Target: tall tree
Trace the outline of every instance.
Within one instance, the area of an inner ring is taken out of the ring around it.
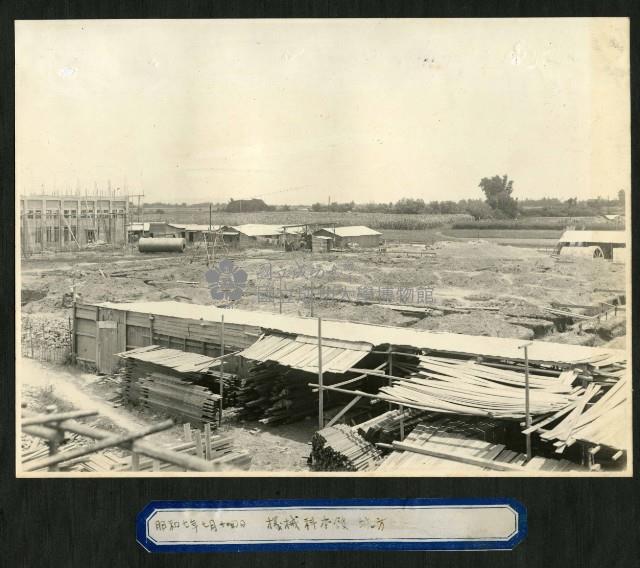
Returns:
[[[486,198],[486,203],[496,212],[498,212],[507,217],[514,218],[518,216],[518,208],[517,201],[512,197],[513,187],[513,180],[509,180],[507,175],[500,176],[496,175],[490,178],[482,178],[479,184],[479,186],[484,193]]]

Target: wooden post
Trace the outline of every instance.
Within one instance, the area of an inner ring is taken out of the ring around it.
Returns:
[[[153,341],[154,329],[153,325],[154,317],[151,313],[149,316],[149,326],[150,338],[149,336],[150,341],[149,345],[153,345],[154,343]]]
[[[392,347],[390,343],[389,345],[387,361],[387,370],[388,368],[387,374],[389,375],[393,375],[392,349]],[[392,380],[390,377],[388,380],[388,386],[391,387],[392,385]],[[389,402],[389,410],[391,410],[393,405]]]
[[[212,205],[210,202],[209,207],[209,229],[208,236],[210,237],[212,229]],[[208,253],[209,247],[209,242],[208,240],[206,241],[207,245],[207,267],[211,266],[210,265],[209,256],[209,251]],[[212,255],[215,255],[215,251],[212,247]],[[214,260],[212,260],[213,264]]]
[[[202,446],[202,438],[201,433],[199,430],[195,430],[194,434],[195,442],[195,449],[197,457],[204,459],[204,454]]]
[[[59,441],[59,437],[64,437],[62,436],[57,436],[53,438],[48,441],[49,451],[49,456],[53,456],[58,453]],[[54,405],[50,405],[45,408],[45,414],[52,414],[56,412],[56,408]],[[59,469],[57,465],[52,465],[48,467],[48,471],[58,471]]]
[[[279,282],[279,313],[282,314],[282,276],[280,273]]]
[[[132,452],[131,459],[131,471],[139,471],[140,467],[140,457],[138,453],[136,452]]]
[[[224,399],[223,400],[224,393],[224,359],[221,359],[220,364],[219,392],[220,396],[218,418],[218,424],[220,427],[222,420],[223,407]],[[221,316],[221,356],[224,356],[225,347],[224,326],[224,313]]]
[[[211,425],[208,421],[204,426],[204,430],[205,448],[204,447],[205,458],[207,461],[211,461]]]
[[[529,373],[528,347],[532,343],[530,342],[518,347],[520,349],[524,349],[525,363],[525,426],[527,430],[531,427],[530,402]],[[526,433],[526,447],[527,463],[532,459],[531,436],[531,433]]]
[[[318,316],[318,374],[319,396],[319,405],[318,409],[319,415],[318,417],[319,421],[319,430],[323,429],[324,425],[324,395],[323,382],[322,359],[322,334],[321,332],[322,318]]]

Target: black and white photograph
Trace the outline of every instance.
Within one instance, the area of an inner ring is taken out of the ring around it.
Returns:
[[[36,20],[15,22],[15,121],[16,405],[16,473],[17,477],[292,476],[628,477],[632,474],[631,341],[631,185],[629,23],[625,18],[494,19]]]

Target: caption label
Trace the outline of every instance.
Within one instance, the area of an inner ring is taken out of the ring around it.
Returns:
[[[148,552],[205,551],[243,551],[367,549],[426,550],[471,550],[512,549],[526,536],[526,510],[515,500],[450,500],[428,499],[397,500],[381,499],[352,500],[329,500],[153,502],[139,514],[137,524],[137,540]]]

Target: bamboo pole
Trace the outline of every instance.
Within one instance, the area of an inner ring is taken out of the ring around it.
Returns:
[[[219,471],[232,469],[222,464],[211,463],[192,455],[185,454],[172,450],[163,448],[143,440],[135,440],[131,446],[130,451],[136,452],[148,457],[182,467],[190,471]],[[95,428],[81,423],[74,420],[67,420],[56,425],[56,430],[61,431],[66,430],[92,439],[96,439],[100,440],[112,437],[114,433]],[[36,426],[25,427],[25,433],[27,429],[43,428]],[[46,430],[53,430],[53,428],[47,427]]]
[[[76,411],[72,411],[61,413],[38,415],[22,419],[21,426],[41,425],[46,425],[50,423],[63,421],[68,419],[79,418],[97,415],[99,411],[95,410],[80,410]]]
[[[318,375],[319,397],[318,415],[319,429],[324,429],[324,390],[323,381],[322,358],[322,318],[318,316]]]
[[[224,354],[225,346],[224,323],[224,313],[221,316],[221,342],[220,367],[219,390],[220,398],[219,402],[218,421],[218,425],[220,426],[222,421],[222,417],[224,402],[223,395],[224,397]]]
[[[110,436],[99,441],[93,445],[80,448],[76,450],[55,454],[31,464],[25,471],[31,471],[47,467],[51,467],[63,462],[90,454],[100,450],[115,446],[120,446],[125,443],[133,441],[150,434],[171,428],[173,425],[173,420],[166,420],[139,431],[122,435]]]
[[[527,431],[531,426],[530,403],[529,372],[528,346],[532,343],[530,342],[518,347],[518,349],[524,349],[525,371],[525,425]],[[529,431],[526,435],[526,447],[527,463],[532,459],[531,434]]]

